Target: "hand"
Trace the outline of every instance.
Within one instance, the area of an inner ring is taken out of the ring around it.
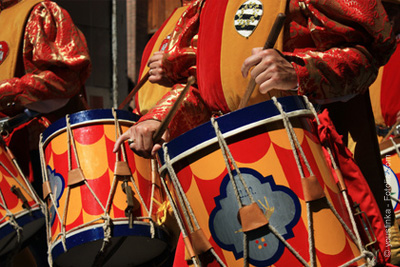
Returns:
[[[272,89],[289,90],[295,89],[298,85],[297,80],[297,75],[294,68],[291,63],[286,60],[279,52],[274,49],[270,49],[254,48],[252,51],[252,55],[245,60],[242,66],[241,70],[243,77],[247,77],[249,70],[254,66],[250,73],[255,80],[256,83],[260,85],[259,88],[260,93],[265,94]]]
[[[164,52],[155,52],[152,57],[151,56],[147,64],[147,65],[150,69],[149,70],[149,76],[148,80],[152,83],[156,83],[162,85],[162,86],[171,87],[173,84],[168,78],[166,74],[165,70],[162,66],[162,62],[164,57]]]
[[[125,141],[129,139],[133,141],[129,146],[132,151],[138,155],[145,158],[154,158],[157,152],[161,147],[162,143],[169,140],[169,134],[168,130],[163,134],[162,139],[159,143],[154,144],[153,139],[154,134],[160,126],[161,122],[156,120],[146,120],[135,125],[131,127],[119,137],[116,141],[113,151],[114,153],[119,151],[121,144]]]

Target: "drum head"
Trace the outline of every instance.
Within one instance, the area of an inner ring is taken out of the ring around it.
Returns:
[[[68,249],[65,253],[61,242],[57,242],[53,248],[52,253],[55,264],[60,267],[65,266],[105,266],[113,267],[124,266],[154,266],[160,264],[167,259],[172,250],[168,242],[169,237],[167,233],[156,225],[154,238],[151,237],[149,224],[136,222],[130,230],[127,224],[120,224],[112,226],[112,235],[104,253],[100,253],[104,236],[102,227],[85,228],[84,230],[67,236],[66,244]],[[96,256],[98,261],[96,263]]]

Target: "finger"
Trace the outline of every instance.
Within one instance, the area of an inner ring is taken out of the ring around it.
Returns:
[[[261,61],[261,57],[257,54],[258,55],[253,55],[247,58],[246,59],[242,65],[241,70],[242,75],[245,79],[248,75],[249,71],[252,67],[256,65]]]
[[[151,156],[154,158],[155,158],[158,151],[159,150],[161,149],[162,145],[157,143],[157,144],[154,145],[151,152]]]
[[[123,134],[117,139],[113,149],[113,151],[115,154],[118,150],[119,151],[121,145],[124,141],[129,139],[129,137],[128,132],[126,132]]]

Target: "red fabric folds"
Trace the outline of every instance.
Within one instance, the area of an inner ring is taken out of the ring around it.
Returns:
[[[385,226],[390,227],[390,225],[386,225],[385,221],[380,212],[375,199],[364,177],[355,162],[352,154],[344,144],[341,136],[337,133],[333,124],[329,117],[328,111],[324,110],[319,116],[320,124],[318,128],[319,137],[324,151],[325,156],[328,162],[331,162],[330,157],[325,147],[329,147],[331,150],[336,163],[342,174],[346,185],[349,196],[351,202],[360,204],[361,210],[365,212],[368,218],[377,239],[377,242],[375,248],[379,250],[377,257],[377,262],[390,267],[390,244]],[[394,212],[388,209],[387,215],[390,222],[390,216],[394,216]],[[363,228],[359,227],[360,233],[362,235]],[[390,197],[388,194],[388,201],[390,201]],[[334,174],[335,179],[337,179],[336,175]]]

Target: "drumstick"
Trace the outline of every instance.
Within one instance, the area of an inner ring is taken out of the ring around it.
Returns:
[[[263,50],[273,48],[283,26],[284,20],[286,19],[286,15],[280,12],[277,16],[269,34],[266,42],[263,48]],[[251,78],[249,82],[246,90],[244,96],[243,96],[239,105],[239,109],[244,108],[249,100],[249,99],[255,88],[256,84],[254,78]]]
[[[382,139],[381,143],[390,137],[390,136],[399,124],[400,122],[400,121],[397,121],[392,127],[386,136]]]
[[[150,75],[148,70],[147,73],[145,75],[131,91],[121,104],[118,107],[118,109],[123,109],[127,103],[132,100],[133,97],[145,83],[148,79]]]
[[[186,85],[178,97],[176,101],[170,110],[153,136],[153,142],[156,143],[159,141],[166,130],[170,122],[177,111],[183,99],[191,85],[193,85],[195,81],[195,78],[191,75],[188,79],[188,80]]]

